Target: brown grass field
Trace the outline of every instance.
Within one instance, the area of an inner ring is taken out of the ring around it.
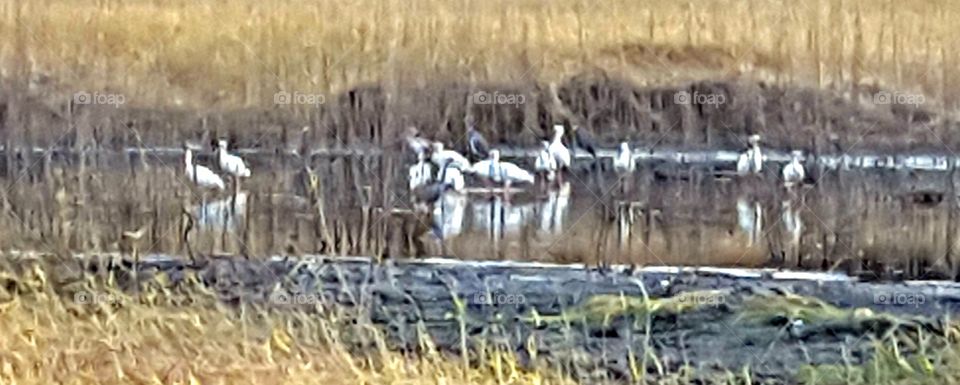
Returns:
[[[67,279],[62,268],[37,263],[12,264],[6,259],[0,266],[0,384],[359,384],[568,385],[577,383],[559,374],[559,369],[536,364],[534,369],[522,368],[513,352],[489,347],[487,352],[476,352],[477,360],[462,360],[438,349],[426,338],[415,355],[390,351],[383,333],[345,308],[320,306],[315,309],[298,310],[250,305],[232,306],[222,304],[211,290],[196,284],[196,276],[174,285],[162,274],[145,282],[138,296],[122,292],[111,278],[82,275]],[[960,375],[954,370],[959,361],[955,334],[919,336],[915,339],[876,341],[877,356],[864,365],[804,365],[797,375],[801,384],[953,384]],[[751,380],[750,367],[741,371],[701,376],[686,369],[647,380],[637,371],[637,383],[672,385],[703,383],[723,385],[781,383],[758,378]],[[745,316],[763,317],[762,310],[756,309]],[[350,348],[362,340],[362,353]],[[916,351],[905,357],[898,349]]]
[[[490,366],[469,367],[434,350],[417,358],[388,351],[376,331],[369,329],[369,338],[378,341],[379,347],[364,355],[350,354],[341,342],[344,319],[313,314],[269,311],[261,308],[231,309],[217,305],[213,296],[203,289],[190,289],[186,291],[150,290],[142,297],[129,296],[108,286],[73,284],[72,299],[54,286],[42,270],[34,270],[30,280],[15,281],[6,266],[0,270],[0,331],[0,384],[399,384],[568,384],[572,382],[549,372],[530,371],[518,368],[513,357],[505,353],[489,360]],[[100,295],[82,300],[76,295],[95,292]],[[101,290],[89,291],[94,286]]]
[[[960,16],[960,3],[947,0],[896,1],[890,0],[713,0],[700,2],[541,0],[502,1],[372,0],[347,1],[325,0],[260,2],[251,0],[196,1],[112,0],[85,2],[70,0],[7,0],[0,7],[0,73],[5,82],[54,83],[59,90],[108,90],[125,93],[131,103],[143,106],[235,107],[265,105],[278,90],[333,93],[364,83],[419,84],[448,80],[487,83],[551,82],[594,68],[617,74],[643,85],[669,84],[687,80],[745,75],[762,79],[841,89],[857,84],[919,92],[953,107],[960,82],[956,64],[960,53],[953,21]]]

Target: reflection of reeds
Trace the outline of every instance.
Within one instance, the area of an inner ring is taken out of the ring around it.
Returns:
[[[334,158],[315,158],[309,167],[297,172],[279,167],[287,161],[277,158],[262,163],[265,171],[243,183],[249,194],[245,215],[234,217],[227,227],[219,215],[209,227],[199,223],[195,211],[202,199],[185,185],[178,163],[164,164],[160,158],[147,169],[140,168],[138,160],[122,156],[102,155],[95,170],[92,163],[84,172],[53,159],[51,166],[17,173],[0,192],[0,249],[40,250],[63,253],[119,250],[118,233],[143,228],[138,254],[169,253],[198,258],[213,253],[236,253],[256,257],[281,254],[373,255],[391,257],[418,257],[442,254],[468,259],[506,258],[559,262],[652,265],[724,265],[757,266],[772,264],[805,269],[835,268],[856,274],[902,270],[911,275],[930,273],[950,275],[955,268],[955,200],[950,199],[951,190],[943,190],[947,197],[940,203],[917,203],[909,196],[912,180],[862,173],[826,174],[818,186],[803,189],[790,205],[797,211],[784,220],[784,201],[789,198],[778,185],[762,181],[713,182],[701,175],[690,181],[653,181],[648,168],[637,171],[635,187],[615,202],[594,205],[591,193],[578,186],[562,228],[542,228],[543,215],[535,202],[517,202],[511,207],[520,223],[496,225],[502,228],[491,235],[494,223],[471,223],[477,215],[469,209],[464,231],[432,249],[431,216],[409,212],[404,180],[389,175],[402,160],[367,158],[353,162]],[[749,207],[762,207],[762,225],[752,236],[739,227],[735,196],[749,196]],[[230,192],[218,192],[206,203],[231,202]],[[946,178],[926,177],[933,186],[948,188]],[[794,235],[786,225],[802,221],[801,233]],[[489,203],[474,195],[470,205]],[[79,180],[86,180],[86,191],[80,192]]]

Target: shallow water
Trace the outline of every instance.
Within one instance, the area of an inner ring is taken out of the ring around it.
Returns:
[[[722,152],[707,156],[642,156],[636,173],[621,177],[609,170],[609,158],[594,166],[590,159],[579,159],[562,187],[526,186],[508,197],[484,191],[480,182],[468,179],[467,192],[445,194],[441,204],[422,214],[411,204],[406,181],[408,157],[368,154],[342,157],[314,156],[309,164],[321,187],[315,194],[307,187],[303,159],[292,155],[247,154],[254,176],[242,182],[235,198],[232,185],[226,192],[200,192],[183,177],[182,159],[176,152],[87,154],[29,153],[4,162],[0,247],[60,251],[117,250],[164,253],[239,253],[262,257],[279,253],[399,256],[446,256],[463,259],[504,259],[596,264],[684,265],[763,267],[840,271],[869,278],[954,278],[957,231],[956,202],[951,171],[922,170],[929,161],[924,158],[892,157],[891,167],[838,167],[827,158],[807,161],[812,184],[787,191],[779,181],[780,163],[769,162],[762,177],[732,178]],[[143,229],[143,236],[135,241],[122,239],[122,232]],[[197,162],[213,167],[212,154],[201,154]],[[528,169],[531,159],[513,159]]]

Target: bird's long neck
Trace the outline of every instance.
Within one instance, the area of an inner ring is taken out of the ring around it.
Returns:
[[[441,171],[439,176],[439,180],[441,184],[445,183],[445,176],[447,172],[447,168],[449,167],[449,162],[445,162],[441,168]]]

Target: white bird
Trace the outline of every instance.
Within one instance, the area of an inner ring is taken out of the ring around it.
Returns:
[[[250,177],[252,171],[247,167],[242,158],[228,153],[227,148],[227,142],[221,139],[218,143],[218,161],[221,170],[235,177]]]
[[[616,156],[613,160],[613,168],[619,173],[632,173],[635,169],[635,164],[632,152],[627,142],[622,142]]]
[[[751,149],[747,151],[747,153],[750,163],[750,171],[755,174],[761,173],[762,169],[762,165],[763,157],[759,146],[760,136],[755,134],[750,136],[748,140],[751,145]]]
[[[405,139],[408,147],[416,154],[418,155],[426,154],[430,148],[430,142],[427,140],[419,136],[419,133],[416,127],[410,126],[406,128]]]
[[[549,147],[549,151],[553,156],[557,164],[558,168],[569,168],[571,164],[571,154],[569,149],[562,143],[562,139],[564,132],[563,126],[558,124],[554,126],[554,135]]]
[[[205,166],[197,165],[193,164],[193,155],[191,149],[186,149],[184,161],[185,165],[185,173],[188,179],[193,182],[198,186],[202,188],[212,188],[221,190],[225,188],[225,185],[221,177]]]
[[[550,142],[546,141],[542,141],[542,148],[535,161],[534,169],[536,173],[544,175],[547,181],[553,181],[556,175],[558,165],[556,160],[550,151]]]
[[[796,184],[802,182],[805,177],[805,171],[804,167],[800,161],[802,154],[800,150],[792,151],[792,160],[786,165],[784,167],[782,171],[782,176],[786,187],[791,187]]]
[[[762,171],[762,165],[763,157],[759,145],[760,135],[751,135],[748,139],[750,146],[747,150],[739,154],[736,167],[737,175],[744,176],[752,173],[757,174]]]
[[[737,175],[744,176],[750,174],[750,158],[748,154],[751,150],[747,150],[747,151],[739,154],[736,167]]]
[[[534,175],[513,163],[500,161],[500,155],[499,150],[490,150],[490,159],[477,162],[472,169],[473,173],[496,183],[503,183],[507,186],[515,182],[520,183],[524,182],[529,183],[534,183]]]
[[[453,168],[448,168],[443,178],[443,183],[450,186],[453,190],[458,192],[462,191],[465,187],[465,180],[463,174],[459,169]]]
[[[442,142],[433,142],[430,158],[433,163],[439,167],[444,167],[445,164],[452,168],[456,168],[462,171],[470,170],[471,164],[468,159],[456,151],[450,150],[445,150]]]
[[[562,184],[563,178],[562,171],[570,168],[572,162],[571,153],[569,149],[562,143],[562,139],[564,132],[564,127],[558,124],[554,126],[554,135],[549,147],[549,151],[554,158],[557,164],[557,168],[561,171],[557,173],[558,178],[557,179],[558,184]]]
[[[409,168],[409,189],[412,191],[418,187],[430,183],[433,179],[433,169],[431,163],[428,161],[425,153],[420,153],[418,162]]]

